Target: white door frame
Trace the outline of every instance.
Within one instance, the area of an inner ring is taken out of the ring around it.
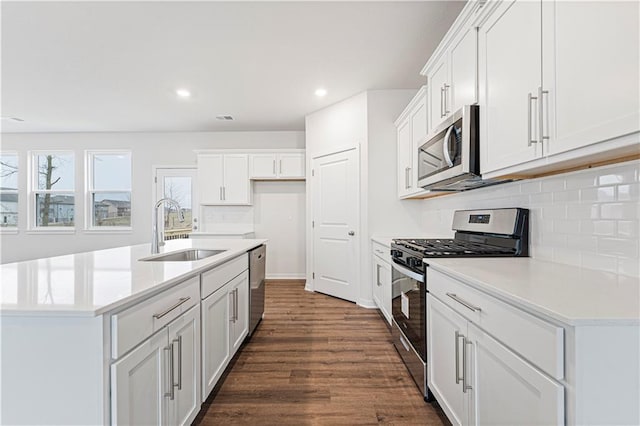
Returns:
[[[351,147],[346,147],[333,152],[320,154],[312,158],[309,156],[307,160],[307,171],[311,173],[311,176],[307,178],[307,251],[307,277],[305,287],[306,291],[315,292],[313,272],[315,257],[314,246],[315,230],[312,225],[314,208],[313,198],[315,189],[313,164],[314,160],[348,151],[355,150],[356,163],[358,180],[358,190],[357,211],[354,227],[356,234],[354,237],[354,244],[355,256],[353,268],[356,268],[356,281],[357,291],[356,304],[360,299],[360,292],[361,282],[363,278],[361,272],[361,239],[362,235],[361,224],[361,170],[360,149],[359,144]]]

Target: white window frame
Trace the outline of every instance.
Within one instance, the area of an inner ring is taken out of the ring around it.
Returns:
[[[76,152],[72,150],[39,150],[28,152],[28,210],[27,214],[28,220],[28,233],[33,233],[44,234],[48,233],[57,234],[72,234],[76,232],[78,214],[77,203],[78,199],[77,182],[77,160]],[[73,190],[43,190],[37,189],[38,180],[38,166],[36,162],[37,157],[43,155],[72,155],[74,164],[74,176],[73,180],[74,186]],[[47,193],[61,195],[72,195],[74,198],[74,226],[37,226],[36,197],[39,194],[45,194]]]
[[[107,233],[132,233],[133,227],[133,152],[130,150],[117,149],[119,150],[89,150],[85,151],[85,192],[84,196],[85,200],[85,233],[94,233],[98,234]],[[131,162],[131,188],[127,189],[121,188],[113,188],[97,190],[93,189],[93,158],[98,155],[128,155]],[[94,212],[93,195],[102,193],[129,193],[129,197],[131,206],[130,226],[94,226],[93,222],[94,218]]]
[[[21,172],[20,165],[20,157],[18,151],[1,151],[0,156],[16,156],[18,166],[17,175],[18,188],[15,190],[4,190],[0,189],[0,192],[4,194],[14,194],[18,196],[17,208],[18,220],[16,226],[10,227],[4,227],[0,226],[0,234],[16,234],[19,232],[20,218],[21,214],[20,209],[21,200],[22,198],[19,193],[20,179]]]

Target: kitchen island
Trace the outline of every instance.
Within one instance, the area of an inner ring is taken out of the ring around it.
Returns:
[[[186,422],[197,414],[203,398],[201,379],[210,383],[218,379],[247,333],[248,311],[248,251],[263,244],[266,240],[197,239],[168,241],[158,255],[150,256],[150,244],[145,244],[0,265],[1,289],[0,297],[1,371],[0,424],[69,424],[150,423],[174,424]],[[225,250],[220,253],[196,261],[161,261],[139,260],[188,249]]]

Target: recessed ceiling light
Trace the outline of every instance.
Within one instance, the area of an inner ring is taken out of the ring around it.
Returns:
[[[319,88],[315,91],[315,95],[319,97],[323,97],[327,94],[327,90],[323,88]]]
[[[190,91],[189,91],[185,89],[177,89],[176,92],[177,96],[181,97],[182,98],[189,98],[191,95]]]

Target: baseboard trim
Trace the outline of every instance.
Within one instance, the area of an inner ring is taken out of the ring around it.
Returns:
[[[357,304],[359,306],[369,309],[377,309],[377,305],[375,303],[372,299],[358,299]]]
[[[284,278],[266,278],[264,283],[271,283],[276,282],[283,283],[281,282],[287,283],[291,283],[306,284],[306,280],[304,279]]]
[[[306,279],[306,275],[304,274],[269,274],[264,278],[267,280],[304,280]]]

